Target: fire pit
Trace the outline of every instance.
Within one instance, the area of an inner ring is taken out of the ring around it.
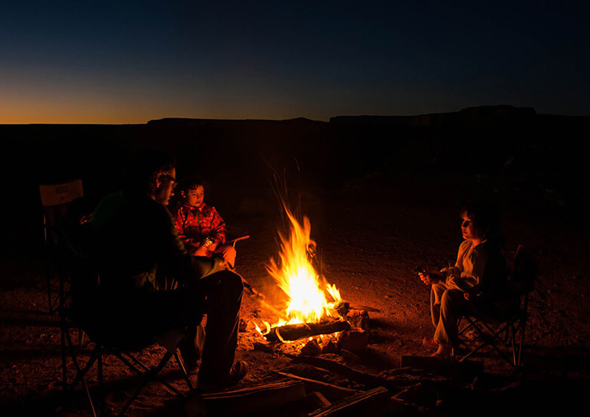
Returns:
[[[302,225],[287,207],[283,204],[289,223],[289,233],[285,236],[279,232],[280,244],[279,260],[272,259],[266,269],[287,297],[286,307],[280,311],[275,323],[263,322],[264,330],[257,328],[268,343],[285,343],[322,335],[332,335],[339,336],[341,332],[364,332],[367,328],[368,315],[363,311],[352,309],[348,303],[342,300],[339,290],[318,274],[312,263],[314,257],[316,245],[311,238],[311,226],[308,217],[303,217]],[[349,339],[340,336],[338,340]]]

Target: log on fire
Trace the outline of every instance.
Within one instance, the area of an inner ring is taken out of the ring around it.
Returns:
[[[271,328],[269,333],[264,336],[268,342],[288,341],[292,341],[308,337],[339,332],[351,329],[351,325],[346,321],[340,320],[335,320],[317,323],[307,323],[279,326]]]

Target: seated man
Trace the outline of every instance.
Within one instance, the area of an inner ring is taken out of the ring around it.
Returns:
[[[499,219],[494,211],[486,204],[474,204],[461,209],[462,222],[461,228],[464,241],[460,245],[455,265],[438,271],[423,272],[419,273],[420,279],[426,284],[432,286],[430,300],[432,321],[435,328],[434,338],[425,337],[422,344],[437,349],[433,356],[446,358],[451,356],[453,349],[458,348],[458,320],[462,312],[473,312],[498,313],[510,296],[506,263],[499,246],[498,237]]]
[[[146,151],[137,156],[128,167],[122,190],[104,198],[92,215],[94,242],[91,256],[100,275],[100,292],[103,303],[105,320],[114,330],[142,339],[172,330],[180,330],[186,335],[179,347],[188,370],[196,370],[200,353],[195,344],[196,331],[203,314],[207,314],[206,336],[198,376],[198,387],[204,389],[222,388],[238,382],[246,374],[246,363],[240,362],[234,363],[240,307],[243,289],[241,277],[230,270],[235,260],[235,250],[228,250],[213,258],[196,258],[190,255],[178,237],[172,217],[166,207],[173,192],[176,182],[174,162],[158,151]],[[156,275],[162,273],[174,277],[181,285],[173,291],[159,291],[155,281]]]

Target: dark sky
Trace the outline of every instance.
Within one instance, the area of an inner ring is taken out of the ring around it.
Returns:
[[[338,115],[408,115],[455,111],[471,106],[504,104],[534,108],[539,114],[590,115],[590,1],[582,1],[378,1],[304,1],[210,1],[151,0],[79,1],[16,1],[0,7],[0,123],[140,123],[166,117],[237,119],[284,119],[302,117],[323,121]]]

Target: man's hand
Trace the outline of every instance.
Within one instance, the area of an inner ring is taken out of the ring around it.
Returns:
[[[236,254],[237,254],[236,250],[233,246],[229,245],[224,245],[216,252],[220,254],[221,254],[222,257],[226,262],[232,270],[235,264]]]

